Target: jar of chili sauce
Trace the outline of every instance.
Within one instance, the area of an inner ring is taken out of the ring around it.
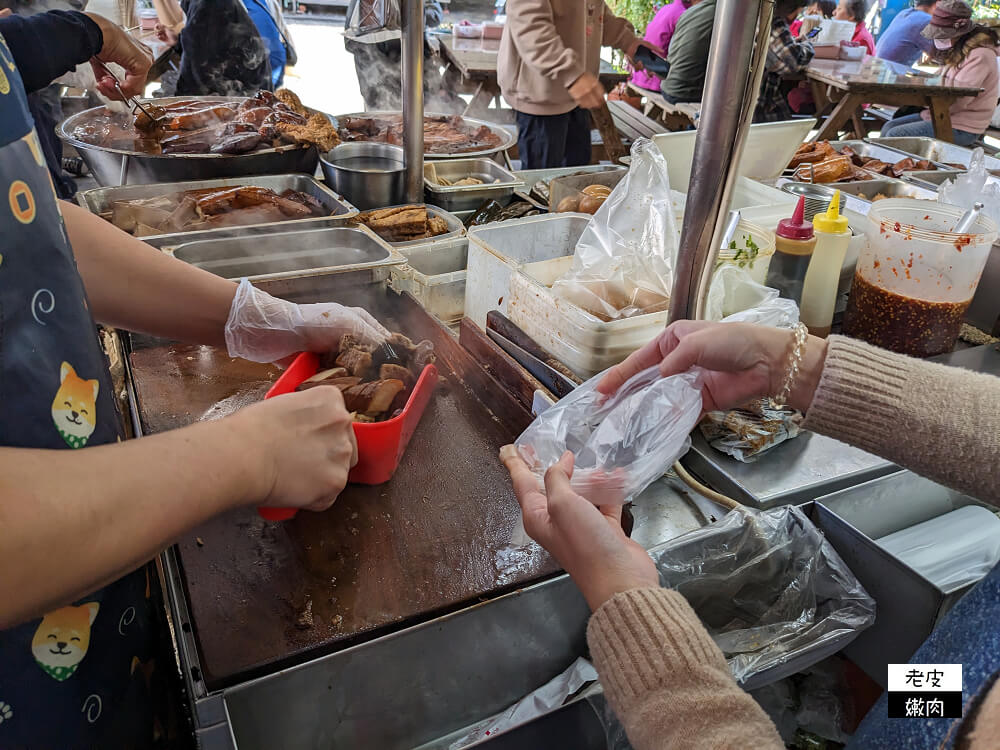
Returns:
[[[885,199],[873,205],[868,217],[867,246],[860,254],[844,320],[843,333],[886,349],[914,356],[925,357],[952,351],[966,311],[975,293],[981,274],[998,233],[997,224],[982,214],[968,233],[957,234],[951,231],[965,212],[960,207],[913,199]]]

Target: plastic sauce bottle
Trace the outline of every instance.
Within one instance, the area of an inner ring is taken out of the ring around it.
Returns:
[[[777,225],[775,240],[775,250],[770,263],[766,280],[766,286],[777,289],[782,297],[790,299],[801,305],[803,282],[816,245],[813,224],[804,220],[805,206],[805,197],[800,196],[791,218],[782,219]]]
[[[833,318],[840,275],[847,248],[852,236],[847,218],[839,214],[840,191],[837,190],[826,212],[815,216],[813,221],[816,243],[804,280],[800,310],[800,319],[808,328],[811,334],[825,338],[829,334]]]

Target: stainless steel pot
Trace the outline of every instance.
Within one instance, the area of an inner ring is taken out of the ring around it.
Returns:
[[[342,143],[320,158],[321,166],[327,184],[336,192],[344,196],[354,205],[362,210],[392,206],[404,202],[404,184],[405,168],[402,148],[389,144],[370,142]]]
[[[57,128],[58,136],[77,150],[101,186],[115,186],[127,184],[144,184],[271,174],[314,173],[318,162],[317,148],[291,145],[236,155],[211,154],[151,154],[103,147],[79,140],[72,134],[78,126],[94,118],[105,107],[98,107],[83,111],[64,120]],[[155,100],[159,105],[202,97],[169,97]],[[226,97],[204,97],[214,103]],[[239,97],[228,100],[242,101]]]

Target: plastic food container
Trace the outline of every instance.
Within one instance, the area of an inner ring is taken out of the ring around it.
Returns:
[[[485,330],[487,313],[493,309],[507,314],[512,275],[525,264],[551,260],[572,254],[578,240],[592,217],[586,214],[564,213],[530,217],[471,228],[469,232],[468,268],[465,299],[465,315]]]
[[[844,320],[844,333],[889,350],[914,356],[929,356],[951,351],[966,311],[974,295],[997,233],[997,225],[985,215],[980,217],[969,234],[956,234],[950,231],[965,212],[954,206],[909,199],[888,199],[874,203],[869,213],[868,243],[860,255]]]
[[[484,30],[484,24],[461,23],[452,26],[453,36],[457,38],[482,38]]]
[[[735,230],[732,242],[736,244],[734,249],[728,245],[719,250],[718,263],[726,263],[744,268],[755,282],[764,285],[768,270],[775,251],[775,237],[773,232],[746,221],[740,220]],[[749,249],[750,239],[756,247],[756,252]]]
[[[501,39],[502,37],[504,26],[505,24],[493,22],[485,22],[483,25],[483,30],[482,34],[484,39]]]
[[[401,414],[395,418],[375,423],[355,423],[353,427],[358,447],[358,462],[350,471],[348,482],[371,485],[381,484],[391,479],[408,444],[430,400],[438,379],[437,368],[426,364]],[[319,356],[307,351],[298,355],[289,367],[270,388],[265,397],[269,398],[293,392],[297,386],[317,372],[319,365]],[[261,507],[257,510],[263,518],[273,521],[289,520],[296,515],[297,509]]]
[[[399,292],[407,291],[419,301],[422,307],[443,322],[449,325],[456,323],[463,317],[464,313],[469,241],[465,238],[459,238],[407,248],[405,254],[408,261],[401,266],[392,268],[390,272],[391,286]]]

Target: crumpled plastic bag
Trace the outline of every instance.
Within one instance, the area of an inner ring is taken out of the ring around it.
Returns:
[[[609,321],[668,309],[679,238],[674,212],[666,161],[657,146],[647,139],[639,139],[632,145],[629,172],[615,187],[589,223],[577,243],[571,269],[551,286],[555,294],[602,320]]]
[[[475,725],[463,736],[449,745],[449,750],[456,750],[496,735],[508,729],[519,726],[560,706],[571,696],[575,694],[585,685],[596,681],[598,677],[596,670],[590,662],[580,656],[568,669],[500,713]]]
[[[938,202],[953,205],[968,210],[977,202],[983,202],[983,214],[1000,224],[1000,186],[994,182],[988,182],[989,175],[984,162],[984,152],[981,147],[974,150],[968,171],[959,175],[953,180],[947,180],[938,189]]]
[[[702,434],[712,447],[743,462],[751,462],[770,449],[800,434],[803,415],[795,409],[775,407],[768,397],[751,402],[738,409],[708,412],[699,426]]]
[[[521,456],[543,484],[544,474],[568,450],[575,454],[575,468],[571,483],[575,492],[597,505],[625,504],[663,474],[690,446],[689,434],[701,416],[702,405],[701,384],[703,373],[699,367],[664,379],[656,366],[634,375],[612,396],[606,397],[595,389],[605,373],[593,377],[541,414],[515,442]]]
[[[229,355],[257,362],[274,362],[302,351],[324,352],[337,348],[344,334],[353,334],[362,344],[380,345],[390,333],[364,309],[347,307],[334,303],[296,304],[273,296],[255,287],[244,277],[238,286],[224,331]]]
[[[706,320],[753,323],[791,329],[799,322],[799,309],[793,300],[780,297],[778,290],[760,284],[754,281],[748,271],[735,265],[723,264],[715,271],[706,298]]]
[[[716,523],[688,533],[649,550],[665,587],[675,589],[687,599],[724,655],[734,678],[748,691],[802,670],[841,649],[875,620],[875,603],[821,532],[798,507],[788,506],[762,512],[748,509],[732,511]]]

